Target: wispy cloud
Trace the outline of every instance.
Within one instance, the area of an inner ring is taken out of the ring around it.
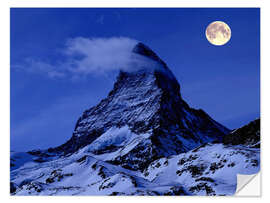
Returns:
[[[136,40],[120,37],[122,38],[99,38],[91,39],[79,37],[67,41],[67,47],[65,51],[66,56],[69,60],[69,71],[73,73],[81,74],[96,73],[103,73],[109,71],[121,69],[125,69],[131,61],[133,59],[131,58],[132,50],[137,42]]]
[[[78,37],[76,38],[68,39],[65,44],[65,48],[61,50],[62,59],[53,63],[49,63],[44,61],[31,58],[26,59],[22,64],[13,64],[11,67],[33,73],[39,73],[44,74],[51,78],[60,78],[69,77],[74,78],[89,74],[100,74],[121,69],[126,71],[139,66],[147,66],[147,65],[142,57],[132,53],[132,50],[138,42],[136,40],[124,37],[102,38],[88,38]]]
[[[38,60],[31,58],[26,58],[23,62],[19,64],[11,65],[11,68],[21,71],[24,71],[30,73],[34,73],[43,74],[53,79],[58,78],[62,78],[66,76],[66,74],[63,70],[62,72],[59,67],[57,68],[56,66],[49,63],[44,62],[40,60]]]

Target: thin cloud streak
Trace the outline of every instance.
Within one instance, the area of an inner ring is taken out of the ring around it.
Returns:
[[[13,64],[11,67],[18,70],[25,71],[31,73],[38,73],[43,74],[53,79],[58,78],[63,78],[68,77],[73,78],[77,78],[84,75],[91,74],[105,74],[105,73],[121,69],[127,71],[131,67],[135,68],[144,64],[137,64],[140,63],[145,63],[145,59],[141,59],[140,56],[134,56],[132,50],[138,42],[136,40],[124,37],[102,38],[88,38],[78,37],[76,38],[68,39],[65,45],[65,48],[60,52],[65,60],[57,61],[57,60],[53,63],[49,63],[44,61],[31,58],[28,58],[20,64]]]

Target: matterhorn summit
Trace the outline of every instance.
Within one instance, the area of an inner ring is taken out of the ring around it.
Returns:
[[[11,182],[12,194],[19,195],[32,194],[49,195],[63,195],[67,194],[78,195],[185,195],[226,195],[235,193],[236,183],[236,173],[240,172],[248,174],[257,172],[259,168],[259,149],[253,146],[230,145],[230,139],[226,139],[226,145],[222,143],[224,139],[231,131],[217,122],[201,109],[193,109],[182,98],[180,85],[164,61],[146,45],[139,43],[134,47],[130,56],[133,60],[121,69],[113,88],[106,97],[96,105],[84,111],[78,120],[71,138],[65,143],[55,148],[50,148],[46,150],[36,150],[25,153],[13,153],[11,160]],[[227,181],[220,178],[220,171],[232,174],[233,178]],[[221,186],[227,189],[222,191]],[[235,166],[241,171],[236,171]],[[188,183],[186,177],[190,177]],[[232,153],[235,151],[242,153]]]
[[[158,158],[172,155],[187,151],[207,142],[222,139],[220,138],[230,131],[212,119],[202,110],[197,110],[190,108],[186,102],[181,98],[180,90],[180,86],[176,79],[165,63],[149,48],[142,43],[138,43],[133,49],[133,53],[140,56],[142,67],[136,67],[137,71],[127,72],[121,71],[118,77],[113,89],[106,98],[102,100],[99,104],[85,111],[78,120],[72,137],[68,142],[57,148],[56,150],[65,154],[72,153],[87,145],[88,150],[97,155],[102,154],[106,161],[121,165],[126,168],[143,170],[145,165]],[[145,69],[142,64],[148,64]],[[154,67],[149,67],[150,63]]]

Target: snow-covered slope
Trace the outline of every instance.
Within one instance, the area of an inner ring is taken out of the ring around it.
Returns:
[[[106,98],[97,105],[84,112],[77,122],[73,135],[70,140],[58,147],[50,150],[60,154],[66,154],[73,153],[84,146],[89,145],[89,150],[96,154],[107,152],[115,153],[110,163],[118,164],[130,169],[138,170],[143,170],[146,165],[158,158],[188,151],[204,143],[216,140],[221,140],[223,136],[229,132],[229,130],[209,117],[203,110],[198,110],[190,108],[186,102],[181,97],[180,90],[180,86],[176,79],[165,63],[149,48],[142,43],[138,43],[133,50],[133,54],[143,58],[143,62],[139,68],[137,67],[136,71],[128,72],[122,72],[121,70],[113,89]],[[110,140],[111,145],[104,145],[98,149],[91,143],[100,137],[109,136],[119,140],[116,141]],[[133,141],[125,136],[113,136],[115,129],[121,130],[124,128],[134,136]],[[121,151],[126,142],[132,141],[132,148],[126,149],[126,153],[117,155],[114,151]],[[115,146],[114,142],[118,142]]]
[[[248,148],[244,146],[226,146],[222,144],[204,144],[204,145],[189,152],[159,159],[151,163],[143,172],[137,171],[133,171],[100,160],[84,148],[69,156],[41,163],[31,163],[11,171],[11,179],[14,195],[233,195],[236,189],[236,173],[249,174],[257,173],[260,168],[259,149],[255,148]]]
[[[65,143],[58,147],[45,150],[35,150],[25,153],[11,153],[11,194],[16,195],[229,195],[234,193],[236,186],[236,173],[242,173],[247,174],[259,172],[259,144],[260,137],[259,126],[257,121],[231,133],[223,126],[215,121],[201,109],[197,110],[190,107],[181,97],[179,84],[165,63],[149,48],[141,43],[134,47],[132,57],[137,57],[143,61],[130,68],[134,71],[126,72],[121,71],[111,93],[97,105],[85,111],[77,122],[72,137]]]
[[[259,158],[260,154],[259,149],[253,148],[251,149],[244,146],[228,146],[221,144],[213,144],[209,143],[190,151],[189,152],[167,158],[163,158],[159,160],[154,161],[144,172],[145,177],[150,181],[154,183],[159,183],[171,185],[181,185],[185,190],[193,195],[234,195],[236,188],[237,174],[253,174],[258,172],[260,168],[259,166],[260,160]]]

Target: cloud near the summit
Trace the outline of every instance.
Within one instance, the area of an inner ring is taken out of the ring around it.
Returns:
[[[69,67],[69,71],[76,73],[81,73],[85,74],[90,73],[101,73],[109,71],[121,69],[125,69],[131,61],[131,56],[132,50],[138,41],[128,38],[122,38],[124,37],[116,38],[101,38],[89,39],[80,37],[68,40],[66,49],[65,53],[68,59]]]
[[[88,38],[78,37],[76,38],[68,39],[66,43],[64,48],[61,52],[63,59],[49,63],[43,61],[32,59],[31,57],[25,60],[23,64],[17,64],[12,67],[19,68],[25,70],[29,72],[33,72],[45,74],[52,78],[58,78],[68,76],[76,76],[88,74],[101,74],[107,72],[121,69],[129,72],[130,67],[135,67],[139,65],[138,63],[143,63],[143,59],[140,58],[140,56],[132,56],[132,50],[139,41],[132,39],[124,37],[102,38]]]

